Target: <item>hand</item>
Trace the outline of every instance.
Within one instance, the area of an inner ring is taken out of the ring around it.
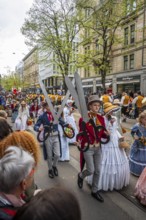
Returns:
[[[139,138],[135,133],[134,138],[136,140],[140,139]]]
[[[39,131],[43,131],[44,129],[45,128],[41,127],[40,126]]]

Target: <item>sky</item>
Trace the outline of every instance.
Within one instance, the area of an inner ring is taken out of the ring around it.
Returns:
[[[25,39],[23,35],[21,34],[20,29],[24,22],[24,20],[26,16],[26,12],[28,11],[32,4],[33,0],[0,0],[0,74],[4,75],[6,74],[8,70],[13,71],[15,70],[15,66],[20,62],[29,51],[29,49],[25,44]]]

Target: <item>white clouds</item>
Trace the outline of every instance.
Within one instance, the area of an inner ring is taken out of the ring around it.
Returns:
[[[23,23],[26,16],[26,12],[28,11],[32,4],[33,0],[0,0],[0,73],[5,73],[6,71],[4,67],[6,66],[10,66],[11,70],[13,70],[20,60],[24,57],[24,53],[28,53],[28,49],[27,47],[24,43],[24,38],[20,32],[20,29]]]

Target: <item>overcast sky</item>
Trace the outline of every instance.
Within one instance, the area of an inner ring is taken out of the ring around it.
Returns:
[[[10,70],[14,70],[16,65],[18,64],[29,51],[28,47],[26,46],[24,42],[24,38],[20,31],[20,29],[23,23],[26,16],[26,12],[28,11],[32,4],[33,0],[0,0],[0,74],[3,74],[7,72],[7,68],[5,67],[10,67]]]

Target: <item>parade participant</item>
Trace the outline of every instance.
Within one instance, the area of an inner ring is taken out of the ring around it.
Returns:
[[[12,111],[12,119],[11,117],[12,123],[14,123],[18,115],[19,103],[18,101],[14,100],[13,103],[12,107],[11,105]]]
[[[134,140],[134,141],[131,147],[130,154],[129,163],[130,161],[130,172],[135,175],[137,176],[141,176],[140,175],[145,167],[146,167],[146,110],[141,113],[140,112],[139,119],[138,117],[139,122],[135,124],[131,130],[131,134]]]
[[[72,139],[68,139],[68,142],[71,143],[75,143],[76,141],[76,136],[78,132],[78,130],[76,124],[75,119],[73,115],[74,110],[75,110],[72,106],[72,105],[74,101],[70,99],[66,101],[68,102],[67,103],[63,111],[64,117],[64,119],[65,123],[69,124],[73,127],[75,134],[75,135]]]
[[[140,90],[138,93],[137,91],[137,96],[133,99],[132,103],[135,104],[135,108],[136,106],[135,111],[135,117],[137,118],[139,115],[141,111],[143,98],[144,98],[141,94]]]
[[[142,101],[142,106],[141,111],[142,111],[146,110],[146,97],[144,97]]]
[[[135,194],[135,197],[139,200],[141,204],[146,206],[146,169],[145,167],[141,174],[136,184],[135,191],[134,196]]]
[[[67,190],[62,188],[50,188],[52,189],[47,189],[37,194],[30,202],[31,203],[26,204],[21,208],[19,210],[14,218],[14,220],[24,220],[28,219],[35,220],[43,220],[47,219],[58,220],[81,220],[81,213],[79,203],[77,199],[74,194]]]
[[[122,109],[121,110],[123,118],[122,122],[126,122],[127,117],[127,113],[129,104],[130,98],[127,94],[128,93],[123,92],[122,95],[121,101]]]
[[[29,110],[27,106],[25,101],[22,101],[18,111],[18,115],[15,121],[16,129],[17,130],[26,130],[28,117],[29,117]]]
[[[112,102],[112,98],[108,95],[106,91],[104,91],[104,94],[100,97],[102,98],[100,98],[103,103],[110,102]]]
[[[29,112],[30,110],[30,116],[32,113],[32,116],[34,119],[38,117],[37,116],[39,108],[37,100],[36,99],[30,107]]]
[[[98,190],[105,190],[103,191],[111,190],[111,191],[115,189],[117,190],[121,189],[129,184],[130,176],[129,164],[128,159],[124,150],[124,149],[120,148],[119,145],[119,140],[124,139],[124,137],[119,133],[118,129],[117,118],[113,115],[113,111],[119,110],[119,106],[113,105],[110,103],[105,103],[103,106],[104,111],[105,115],[104,117],[105,121],[105,125],[107,130],[110,135],[110,141],[106,144],[102,144],[101,147],[101,155],[100,168],[100,172],[98,184]]]
[[[56,176],[58,176],[58,171],[57,166],[60,155],[60,145],[58,135],[58,124],[53,124],[53,120],[54,120],[53,116],[47,103],[45,103],[44,106],[45,111],[38,119],[34,127],[34,130],[38,132],[44,130],[44,138],[45,138],[46,134],[48,131],[48,129],[50,133],[45,141],[45,139],[44,140],[44,156],[45,156],[44,158],[46,161],[47,159],[49,171],[48,169],[48,174],[50,178],[54,178],[54,174]],[[53,155],[54,153],[54,157]]]
[[[23,192],[31,185],[33,179],[35,162],[31,154],[15,146],[9,146],[4,152],[3,156],[0,160],[0,219],[5,220],[11,220],[14,216],[19,208],[25,203],[22,197]]]
[[[60,140],[61,148],[61,156],[59,160],[60,161],[64,161],[69,162],[70,158],[69,152],[69,148],[68,139],[64,134],[62,126],[59,124],[58,127]],[[62,122],[63,120],[63,112],[61,116]]]
[[[91,195],[96,199],[101,202],[103,202],[104,201],[102,197],[99,193],[98,188],[98,184],[100,168],[99,166],[100,162],[101,154],[101,150],[99,141],[97,141],[95,135],[93,126],[88,122],[86,125],[87,133],[88,139],[89,137],[91,147],[85,152],[84,151],[83,155],[86,165],[86,169],[78,174],[78,184],[79,188],[82,188],[83,186],[83,182],[84,178],[93,174],[92,189]],[[101,125],[104,127],[105,127],[105,125],[104,118],[100,115],[98,113],[102,103],[101,102],[99,99],[98,95],[90,95],[88,99],[88,106],[90,111],[88,112],[89,118],[93,119],[96,126]],[[82,117],[79,121],[79,124],[80,132],[82,132]],[[98,138],[104,137],[104,133],[102,132],[101,131]],[[81,156],[81,163],[83,162],[82,157],[82,153]],[[82,166],[81,169],[83,168]]]

